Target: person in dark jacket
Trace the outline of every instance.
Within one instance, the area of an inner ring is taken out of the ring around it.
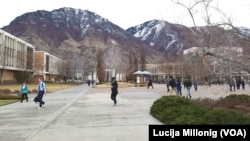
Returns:
[[[194,79],[193,83],[195,91],[197,91],[198,84],[198,80],[196,79]]]
[[[187,97],[188,98],[192,98],[190,91],[192,86],[192,82],[190,78],[188,78],[185,82],[185,86],[187,90],[186,98]]]
[[[117,96],[118,92],[118,84],[115,77],[112,78],[111,87],[111,98],[114,102],[114,107],[117,103],[116,96]]]
[[[147,89],[149,89],[149,88],[151,85],[153,90],[153,87],[152,80],[150,79],[149,78],[148,85]]]
[[[170,87],[170,81],[167,77],[166,82],[167,92],[171,91],[170,90],[169,85]]]
[[[242,84],[242,88],[244,91],[245,87],[245,79],[243,79],[241,83]]]
[[[177,95],[176,85],[176,81],[173,77],[170,81],[171,90],[170,95],[171,95],[174,90],[176,95]]]
[[[177,94],[180,96],[182,96],[182,90],[181,92],[182,88],[181,81],[178,77],[176,86],[177,90]]]
[[[88,87],[89,85],[90,87],[90,82],[91,84],[90,80],[87,80]]]

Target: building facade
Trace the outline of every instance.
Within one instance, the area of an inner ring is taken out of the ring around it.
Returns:
[[[33,66],[35,47],[19,38],[16,37],[0,29],[0,79],[1,83],[14,83],[18,81],[27,81],[29,75],[30,77],[32,73],[33,74],[34,69]]]
[[[54,81],[59,81],[61,80],[60,71],[62,64],[62,60],[58,58],[57,57],[52,55],[47,52],[43,51],[35,51],[34,71],[34,77],[35,79],[39,77],[43,77],[45,81],[56,82]]]
[[[172,63],[174,62],[168,62],[170,63],[158,64],[147,64],[146,67],[148,69],[145,69],[151,73],[151,77],[152,81],[158,82],[161,83],[165,83],[165,80],[168,78],[174,77],[175,78],[183,78],[183,64],[181,63],[176,63],[178,62]]]

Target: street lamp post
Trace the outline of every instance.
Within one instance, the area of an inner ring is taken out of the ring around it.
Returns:
[[[91,83],[93,84],[93,79],[94,81],[93,76],[93,69],[92,71],[92,79]]]
[[[45,80],[44,73],[44,65],[46,64],[42,64],[43,68],[42,66],[42,76],[43,80]]]

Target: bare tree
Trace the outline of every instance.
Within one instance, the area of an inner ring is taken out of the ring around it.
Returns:
[[[140,59],[140,69],[143,71],[147,70],[146,69],[146,47],[145,46],[141,46],[140,49],[140,57],[139,55]]]
[[[97,68],[96,66],[97,71],[96,69],[98,79],[100,83],[104,82],[105,72],[104,68],[105,68],[104,64],[103,55],[104,54],[102,49],[98,48],[97,53]]]
[[[127,69],[126,78],[127,81],[135,81],[135,77],[136,78],[134,74],[132,74],[138,70],[138,58],[136,54],[136,52],[134,48],[133,48],[129,50],[128,61],[129,59],[129,64]]]
[[[114,41],[112,41],[110,46],[105,50],[104,61],[106,70],[109,72],[109,80],[111,80],[111,77],[115,77],[116,74],[119,67],[119,64],[121,64],[121,56],[122,58],[120,47],[119,49],[116,45],[118,44]]]
[[[224,74],[223,78],[224,77],[230,77],[233,73],[238,72],[242,70],[250,72],[249,65],[250,64],[245,61],[249,62],[250,59],[242,53],[237,52],[237,50],[232,47],[236,47],[239,49],[244,47],[239,44],[239,40],[248,40],[250,36],[246,36],[238,27],[233,26],[231,18],[224,13],[220,9],[218,5],[213,5],[213,0],[190,0],[188,1],[174,0],[171,1],[181,6],[186,9],[193,23],[193,28],[191,28],[192,32],[196,39],[197,45],[200,49],[196,54],[192,54],[184,63],[187,70],[190,70],[186,73],[192,73],[192,76],[196,75],[197,76],[205,78],[217,74]],[[198,27],[196,23],[196,14],[201,13],[206,26],[202,27]],[[221,21],[217,21],[213,20],[213,16],[215,13],[222,16]],[[229,54],[227,50],[225,50],[225,46],[231,49],[234,53],[230,55],[225,54]],[[201,72],[197,72],[198,69]],[[227,72],[224,70],[229,70]]]

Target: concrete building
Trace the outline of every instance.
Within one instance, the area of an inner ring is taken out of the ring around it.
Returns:
[[[34,55],[35,47],[19,38],[16,37],[0,29],[0,79],[1,83],[14,83],[20,81],[27,81],[29,75],[30,77],[32,73],[33,74],[34,69],[33,68]]]
[[[56,81],[60,81],[61,79],[60,73],[60,69],[62,65],[62,60],[52,55],[47,52],[43,51],[35,51],[34,71],[34,78],[37,79],[39,77],[43,77],[45,81],[49,81],[53,82]]]

